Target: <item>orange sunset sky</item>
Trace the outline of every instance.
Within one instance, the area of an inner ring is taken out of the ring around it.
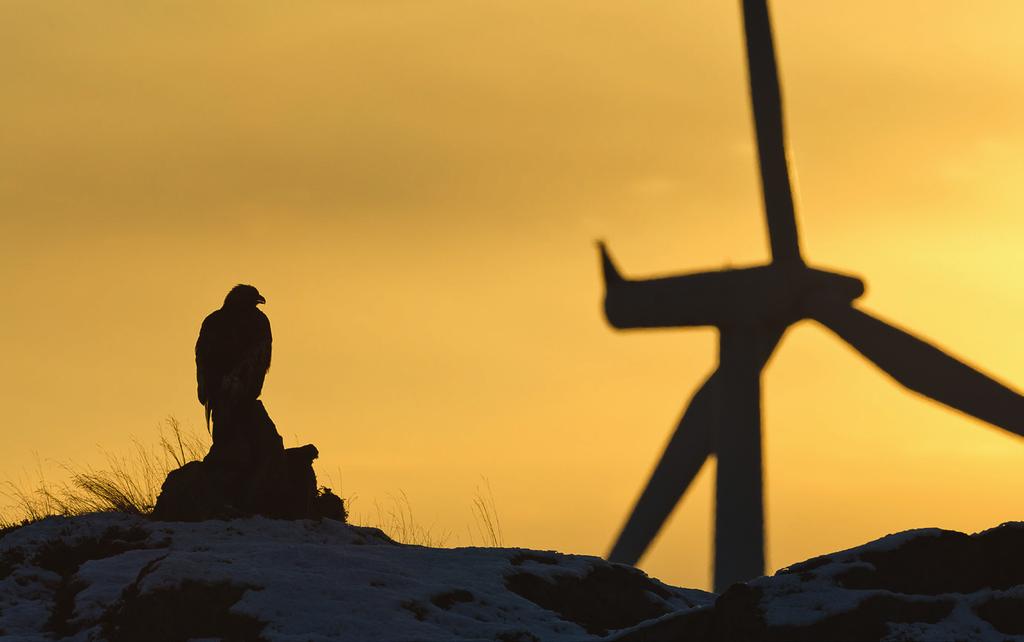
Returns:
[[[615,333],[604,322],[595,239],[604,237],[629,276],[757,264],[768,258],[745,76],[738,0],[533,0],[147,1],[5,0],[0,7],[0,343],[1,473],[9,480],[32,474],[38,460],[47,476],[60,479],[62,462],[102,466],[104,451],[128,451],[133,436],[147,442],[167,415],[205,431],[195,392],[193,347],[200,323],[236,282],[254,283],[267,297],[276,353],[262,396],[287,445],[317,443],[320,469],[351,498],[354,521],[372,522],[376,504],[404,491],[421,525],[452,533],[448,545],[470,545],[474,488],[490,481],[507,545],[604,555],[691,394],[717,361],[713,329]],[[780,0],[772,3],[804,253],[812,263],[860,275],[867,281],[865,308],[918,333],[1020,390],[1024,383],[1024,218],[1024,3],[1005,1]],[[906,392],[819,326],[806,322],[792,328],[763,375],[768,556],[771,569],[902,529],[935,526],[975,531],[1024,516],[1024,441]],[[713,461],[704,470],[640,566],[672,584],[709,587]]]

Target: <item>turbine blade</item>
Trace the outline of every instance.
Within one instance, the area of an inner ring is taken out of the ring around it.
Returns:
[[[787,163],[782,103],[769,15],[766,0],[742,0],[750,87],[753,108],[763,192],[773,261],[782,264],[804,264],[800,253],[794,205]]]
[[[716,390],[721,376],[716,371],[705,382],[692,398],[641,496],[621,532],[608,557],[608,561],[634,565],[644,553],[677,503],[712,452],[712,428],[715,417]]]
[[[823,324],[902,385],[922,395],[1008,431],[1024,436],[1024,396],[904,330],[849,305],[830,300],[811,301],[811,317]]]

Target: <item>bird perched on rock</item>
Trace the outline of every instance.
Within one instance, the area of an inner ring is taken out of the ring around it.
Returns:
[[[224,300],[223,306],[206,317],[202,324],[195,348],[199,402],[204,404],[208,431],[212,415],[215,423],[219,413],[228,413],[246,403],[253,402],[259,397],[271,360],[272,335],[269,320],[256,306],[267,302],[256,288],[250,285],[239,284],[232,288]]]

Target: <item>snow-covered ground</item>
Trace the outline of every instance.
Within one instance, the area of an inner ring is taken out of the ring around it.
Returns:
[[[658,616],[711,603],[713,594],[669,587],[627,567],[609,564],[597,558],[517,549],[460,548],[444,549],[397,545],[375,529],[353,527],[334,521],[286,521],[257,518],[196,523],[158,522],[121,514],[95,514],[72,518],[50,518],[10,532],[0,539],[0,640],[85,640],[258,639],[272,641],[445,641],[478,640],[513,642],[586,640]]]
[[[0,640],[57,640],[131,642],[154,640],[457,642],[560,642],[604,639],[624,642],[693,640],[727,642],[742,640],[835,640],[1024,642],[1024,523],[1011,523],[972,535],[934,529],[910,531],[792,565],[773,575],[731,587],[720,596],[667,586],[630,567],[608,563],[598,558],[520,549],[463,548],[445,549],[398,545],[376,529],[356,527],[331,520],[286,521],[257,518],[195,523],[157,522],[138,517],[110,513],[44,520],[0,535]]]
[[[895,642],[906,640],[984,642],[1024,642],[1024,636],[999,630],[983,616],[987,606],[1007,599],[1024,607],[1024,587],[1010,577],[1010,565],[1020,568],[1024,550],[1012,550],[1008,536],[1024,536],[1024,523],[1010,523],[969,537],[957,532],[933,528],[912,530],[890,535],[861,546],[807,561],[750,583],[752,587],[764,590],[764,620],[770,626],[795,628],[820,622],[826,617],[863,610],[870,600],[877,604],[872,609],[904,615],[904,621],[889,621],[884,640]],[[1001,568],[1000,557],[1006,565]]]
[[[704,642],[857,640],[889,642],[1024,642],[1024,522],[1012,522],[972,535],[934,528],[913,530],[890,535],[858,547],[817,557],[785,568],[773,575],[730,587],[711,606],[673,614],[613,637],[618,642],[649,642],[653,640],[700,640]]]

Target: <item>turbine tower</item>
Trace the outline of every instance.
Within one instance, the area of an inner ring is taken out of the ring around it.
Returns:
[[[713,326],[719,329],[719,364],[693,397],[610,553],[609,561],[635,565],[708,457],[717,457],[714,588],[719,593],[733,583],[764,574],[764,533],[760,398],[760,374],[789,325],[807,317],[823,324],[904,387],[1008,431],[1024,436],[1024,397],[915,336],[857,308],[852,302],[864,293],[863,282],[854,277],[808,267],[801,257],[784,139],[782,106],[766,0],[742,0],[748,67],[765,211],[773,260],[766,266],[638,280],[623,278],[603,243],[599,244],[606,288],[605,311],[609,323],[617,329]]]

